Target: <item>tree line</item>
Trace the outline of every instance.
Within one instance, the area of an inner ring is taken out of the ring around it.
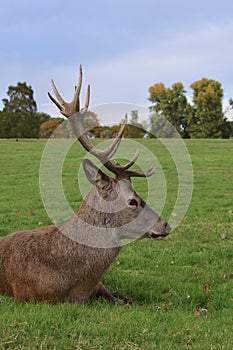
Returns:
[[[203,78],[189,85],[193,92],[192,104],[188,101],[184,87],[181,82],[174,83],[171,87],[167,87],[162,83],[157,83],[149,88],[149,100],[152,104],[150,110],[154,112],[151,116],[151,130],[153,134],[162,137],[172,137],[175,129],[170,126],[173,125],[183,138],[229,138],[233,133],[233,127],[232,122],[228,121],[223,110],[223,89],[220,83],[212,79]],[[229,99],[229,107],[233,109],[233,100]],[[164,118],[170,122],[165,124]]]
[[[31,86],[29,86],[24,82],[18,82],[17,86],[9,86],[7,92],[8,98],[3,98],[3,109],[0,113],[0,137],[5,138],[31,138],[38,137],[40,130],[40,125],[50,119],[50,115],[45,113],[41,113],[37,111],[37,105],[34,99],[34,93]]]
[[[149,120],[139,123],[139,119],[138,110],[131,111],[131,117],[125,131],[125,137],[134,138],[142,137],[146,135],[150,137],[173,137],[177,130],[183,138],[228,138],[233,135],[233,122],[228,121],[223,110],[223,89],[221,83],[211,79],[203,78],[191,84],[190,87],[193,91],[193,97],[192,102],[188,101],[184,87],[181,82],[174,83],[171,87],[167,87],[162,83],[157,83],[149,87],[150,115]],[[9,86],[7,93],[8,98],[3,99],[3,108],[0,112],[0,138],[23,138],[50,137],[59,124],[63,123],[63,131],[66,136],[72,132],[68,122],[64,122],[64,118],[52,118],[48,113],[38,112],[32,87],[27,85],[26,82],[18,82],[17,86]],[[106,138],[115,136],[119,129],[120,125],[108,126],[101,126],[96,114],[92,112],[87,112],[85,119],[85,128],[89,130],[93,137],[99,137]],[[229,99],[229,108],[233,109],[233,99]]]

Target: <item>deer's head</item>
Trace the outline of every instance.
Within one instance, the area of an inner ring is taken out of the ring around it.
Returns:
[[[58,108],[62,114],[70,120],[72,131],[83,147],[94,156],[101,161],[102,164],[115,175],[114,179],[103,172],[88,159],[84,159],[82,163],[86,176],[90,183],[94,185],[93,189],[90,191],[82,205],[83,219],[90,223],[93,221],[104,227],[117,229],[121,239],[128,238],[162,238],[168,235],[171,231],[170,226],[137,195],[132,186],[131,181],[131,177],[147,177],[152,176],[155,170],[152,166],[148,171],[140,172],[130,169],[133,164],[137,161],[139,154],[138,150],[133,157],[127,164],[122,165],[111,159],[117,150],[122,138],[127,120],[124,121],[117,136],[109,146],[103,150],[96,149],[86,135],[84,130],[83,121],[89,105],[90,95],[90,86],[88,85],[85,106],[80,109],[80,95],[82,80],[82,68],[80,65],[79,79],[75,91],[73,99],[70,103],[65,102],[59,93],[53,81],[52,86],[56,99],[49,93],[49,97]]]

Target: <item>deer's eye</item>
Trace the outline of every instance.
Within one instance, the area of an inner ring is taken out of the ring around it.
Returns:
[[[133,198],[129,200],[128,204],[131,206],[138,206],[138,202]]]

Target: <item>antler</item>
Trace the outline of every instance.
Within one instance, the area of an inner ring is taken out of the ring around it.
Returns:
[[[156,168],[152,167],[146,172],[139,172],[132,170],[128,170],[136,161],[139,155],[139,151],[137,150],[134,156],[127,164],[121,165],[115,161],[110,160],[117,150],[121,141],[125,128],[127,121],[127,114],[116,137],[113,141],[108,147],[103,150],[96,149],[85,134],[83,123],[85,113],[88,109],[90,98],[90,85],[88,85],[85,104],[83,108],[80,109],[80,94],[82,82],[82,67],[80,64],[78,83],[75,88],[75,92],[72,101],[68,103],[64,101],[57,89],[52,79],[52,87],[57,100],[48,92],[48,94],[53,103],[58,107],[61,113],[65,116],[70,119],[72,130],[79,141],[84,148],[98,159],[103,163],[105,167],[115,174],[117,178],[143,177],[151,176],[154,172]]]
[[[86,97],[86,101],[84,107],[80,110],[80,101],[79,97],[81,89],[82,81],[82,66],[80,65],[79,73],[78,84],[75,88],[75,93],[71,102],[69,103],[65,102],[64,100],[59,93],[57,89],[53,80],[51,80],[52,87],[57,100],[53,98],[53,97],[48,91],[48,94],[53,103],[59,108],[61,113],[66,117],[68,118],[77,112],[80,112],[84,113],[88,109],[90,97],[90,85],[88,85]]]

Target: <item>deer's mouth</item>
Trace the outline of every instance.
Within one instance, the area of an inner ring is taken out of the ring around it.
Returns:
[[[165,228],[163,232],[158,232],[151,230],[148,234],[149,237],[153,239],[163,239],[170,234],[171,230],[171,228],[166,222],[166,224]]]
[[[155,239],[163,239],[167,236],[169,235],[167,234],[159,234],[151,232],[150,231],[149,236],[150,238]]]

